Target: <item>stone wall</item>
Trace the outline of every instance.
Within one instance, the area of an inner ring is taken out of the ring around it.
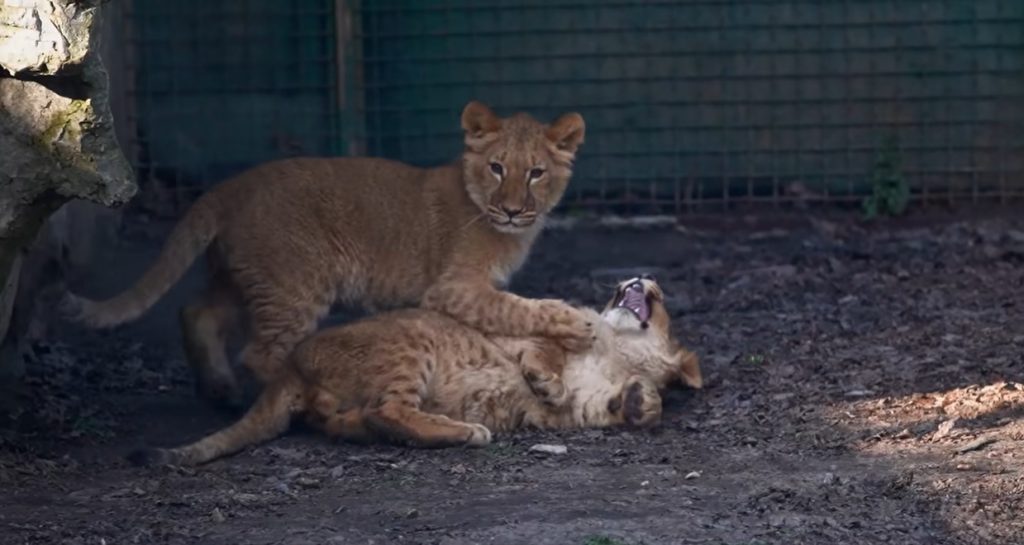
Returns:
[[[98,54],[101,0],[0,0],[0,287],[0,340],[0,387],[13,381],[4,379],[18,374],[21,366],[20,349],[31,328],[38,303],[48,289],[61,286],[68,259],[87,260],[96,216],[106,207],[123,204],[137,191],[132,171],[118,144],[109,107],[107,74]],[[98,204],[91,207],[78,199]]]

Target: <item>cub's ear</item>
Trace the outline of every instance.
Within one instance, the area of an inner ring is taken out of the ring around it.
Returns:
[[[680,378],[683,383],[695,389],[701,389],[703,385],[703,379],[697,355],[682,347],[675,355]]]
[[[584,119],[579,113],[571,112],[562,115],[548,127],[546,134],[547,138],[555,145],[557,149],[566,151],[572,154],[576,152],[578,148],[584,141],[585,127]]]
[[[501,127],[501,119],[495,115],[489,107],[478,101],[471,101],[465,106],[461,116],[461,125],[465,133],[467,140],[471,138],[475,139],[480,138],[489,133],[497,132]]]

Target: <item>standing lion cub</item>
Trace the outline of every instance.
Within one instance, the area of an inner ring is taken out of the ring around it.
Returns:
[[[658,422],[662,410],[659,390],[678,380],[700,389],[702,380],[697,357],[673,340],[661,290],[651,278],[638,278],[621,283],[601,315],[585,310],[594,319],[597,340],[583,353],[571,353],[544,338],[515,339],[485,335],[440,314],[421,309],[395,311],[317,333],[302,343],[287,361],[286,370],[268,385],[248,413],[240,421],[191,445],[173,449],[145,449],[129,456],[137,464],[201,464],[285,433],[294,415],[300,415],[330,436],[355,441],[396,441],[427,447],[489,444],[493,432],[503,432],[526,426],[541,428],[603,427],[624,424],[646,426]]]
[[[264,384],[272,381],[297,343],[315,330],[317,323],[337,301],[370,309],[420,304],[486,333],[510,336],[541,336],[559,339],[567,346],[583,350],[593,338],[592,324],[585,314],[559,301],[526,299],[498,290],[523,263],[547,213],[558,203],[569,181],[576,151],[585,136],[582,116],[569,112],[547,126],[522,113],[500,119],[485,105],[471,101],[461,115],[465,147],[460,163],[425,169],[376,158],[290,159],[258,166],[215,187],[196,202],[172,232],[159,258],[133,287],[101,303],[69,294],[64,303],[66,313],[93,327],[109,327],[135,319],[154,304],[181,276],[198,255],[207,249],[210,277],[206,292],[181,312],[186,354],[197,375],[200,391],[209,398],[237,403],[240,392],[226,349],[226,336],[244,324],[248,339],[239,359]]]

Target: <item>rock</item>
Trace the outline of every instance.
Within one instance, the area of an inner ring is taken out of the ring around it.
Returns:
[[[597,227],[610,230],[665,230],[679,227],[676,216],[621,216],[608,214],[597,216],[592,215],[582,216],[572,216],[550,217],[545,222],[545,228],[551,230],[567,230],[581,227]]]
[[[956,450],[956,454],[963,454],[974,451],[980,450],[998,441],[995,437],[981,437]]]
[[[99,0],[6,0],[0,7],[0,157],[4,158],[0,167],[0,284],[4,290],[0,296],[0,335],[4,348],[0,352],[0,383],[19,365],[20,351],[6,349],[12,344],[19,344],[33,320],[16,316],[35,313],[33,303],[27,310],[19,303],[36,301],[35,293],[46,288],[34,272],[17,273],[24,265],[18,259],[27,247],[23,262],[32,262],[37,251],[54,253],[59,263],[63,253],[79,247],[80,235],[75,229],[68,232],[72,239],[61,242],[59,252],[49,247],[47,236],[40,244],[38,234],[51,215],[70,200],[83,199],[107,206],[122,204],[135,194],[134,174],[117,143],[108,102],[108,77],[97,52]],[[46,280],[59,283],[61,277]]]
[[[1010,240],[1016,243],[1024,244],[1024,231],[1017,230],[1013,229],[1008,229],[1005,233],[1006,237]]]
[[[465,474],[467,472],[467,468],[462,464],[456,464],[451,467],[448,470],[449,473],[459,475]]]
[[[840,275],[846,273],[847,269],[844,264],[834,257],[829,256],[828,260],[829,266],[830,271],[834,274]]]
[[[580,222],[579,218],[568,216],[552,216],[547,219],[544,224],[544,229],[549,230],[562,231],[571,230],[577,227]]]
[[[529,452],[556,455],[563,455],[567,453],[567,447],[563,445],[537,444],[529,447]]]
[[[219,523],[225,522],[226,518],[223,514],[219,508],[214,508],[211,514],[211,518],[214,522]]]
[[[635,216],[625,217],[613,215],[603,215],[598,219],[598,223],[601,227],[615,229],[648,229],[671,228],[677,225],[677,219],[675,216]]]
[[[233,495],[233,499],[240,504],[246,506],[252,506],[261,503],[261,499],[259,495],[248,493],[237,493]]]
[[[941,423],[937,428],[937,429],[932,436],[933,441],[942,439],[948,436],[958,422],[959,418],[954,417]]]
[[[268,452],[275,457],[290,461],[300,461],[306,459],[306,454],[303,452],[297,449],[281,447],[268,447]],[[300,472],[302,470],[294,469],[293,471]]]

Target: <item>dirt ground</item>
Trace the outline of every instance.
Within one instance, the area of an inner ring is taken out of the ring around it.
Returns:
[[[667,397],[664,424],[654,432],[600,431],[518,434],[481,450],[426,451],[336,444],[302,431],[248,452],[195,469],[137,469],[122,460],[138,444],[170,445],[193,439],[231,420],[196,399],[180,353],[173,311],[194,277],[138,325],[103,334],[64,333],[64,340],[38,346],[24,412],[8,419],[0,436],[0,544],[480,544],[635,545],[705,544],[1024,544],[1024,218],[1018,211],[977,219],[934,217],[867,228],[847,219],[776,218],[769,222],[740,217],[643,230],[574,229],[547,232],[513,288],[524,295],[564,297],[594,305],[606,299],[610,282],[638,267],[654,272],[668,293],[678,336],[701,356],[707,384],[703,392],[676,390]],[[148,262],[166,225],[136,226],[111,258],[97,262],[95,293],[108,294],[129,281]],[[564,456],[529,453],[538,442],[567,446]]]

